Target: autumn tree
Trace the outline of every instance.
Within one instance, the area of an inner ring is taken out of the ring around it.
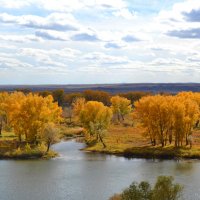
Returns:
[[[23,134],[24,136],[23,129],[23,119],[20,118],[22,108],[21,107],[25,100],[26,96],[21,92],[15,92],[11,94],[10,94],[7,99],[5,106],[6,111],[7,115],[7,123],[13,128],[15,133],[21,143],[22,137]]]
[[[135,116],[137,116],[140,122],[146,129],[147,134],[150,138],[152,144],[155,145],[157,140],[162,146],[166,145],[168,140],[171,144],[173,137],[175,142],[175,146],[182,146],[185,137],[186,145],[188,145],[188,137],[191,137],[193,128],[195,126],[196,122],[199,117],[199,107],[196,101],[192,98],[187,95],[183,95],[178,94],[177,96],[164,96],[159,95],[144,97],[135,103],[135,107],[134,112]]]
[[[151,96],[142,98],[141,100],[135,103],[135,110],[143,125],[147,130],[149,136],[153,145],[156,145],[156,141],[159,140],[159,142],[163,145],[161,146],[165,146],[168,138],[168,134],[170,130],[170,112],[171,110],[169,104],[166,102],[170,101],[170,97],[169,96],[167,101],[166,97],[159,95],[156,96]]]
[[[59,130],[56,126],[55,123],[51,122],[49,122],[45,124],[42,129],[39,138],[40,136],[41,141],[46,143],[47,147],[47,153],[49,150],[51,145],[59,140]]]
[[[55,102],[58,102],[58,105],[61,106],[63,105],[64,100],[64,96],[65,94],[63,89],[59,89],[52,91],[52,95]]]
[[[72,105],[76,100],[76,99],[80,98],[84,98],[84,97],[83,93],[68,93],[70,94],[65,94],[64,98],[64,102],[67,106],[71,107],[69,106],[73,106]]]
[[[10,95],[9,103],[10,101],[9,110],[9,121],[14,129],[15,133],[18,135],[20,142],[21,140],[21,136],[24,135],[27,142],[34,143],[38,141],[39,133],[41,133],[41,130],[45,124],[51,122],[55,123],[55,124],[60,122],[61,118],[62,110],[57,104],[53,102],[53,100],[52,96],[48,96],[44,98],[35,94],[30,93],[30,94],[26,96],[21,93],[14,93]]]
[[[49,91],[42,91],[38,93],[40,95],[38,96],[46,97],[50,95],[51,95],[53,94]]]
[[[67,107],[64,107],[63,110],[62,115],[65,119],[69,119],[70,124],[72,122],[73,114],[73,110],[71,106]]]
[[[117,94],[120,96],[126,98],[131,101],[131,104],[135,104],[133,103],[137,101],[140,99],[145,96],[148,96],[153,95],[149,92],[135,91],[131,92]]]
[[[196,102],[191,99],[179,96],[178,97],[174,97],[174,100],[172,104],[171,105],[173,117],[173,126],[175,138],[175,146],[182,146],[183,140],[185,137],[186,145],[188,145],[188,136],[193,134],[192,133],[193,127],[194,127],[199,117],[199,108]]]
[[[116,114],[118,118],[118,121],[124,120],[125,115],[130,113],[131,111],[131,104],[130,100],[127,99],[123,97],[117,96],[113,96],[111,99],[111,107],[114,115],[115,114]]]
[[[87,102],[88,101],[96,101],[101,102],[105,105],[107,106],[110,105],[110,94],[104,91],[94,90],[85,90],[83,93],[83,95]]]
[[[73,115],[79,118],[80,114],[80,113],[83,109],[85,105],[86,101],[85,102],[85,98],[77,98],[77,100],[76,98],[72,104],[73,111]]]
[[[5,125],[7,122],[7,117],[6,106],[6,102],[8,98],[8,93],[4,92],[5,93],[0,93],[0,135],[2,134],[2,130]]]
[[[98,143],[99,141],[104,145],[102,146],[106,147],[106,145],[103,139],[104,134],[110,124],[110,123],[112,116],[112,112],[110,108],[106,106],[103,105],[103,103],[94,101],[88,101],[83,108],[80,113],[80,120],[83,126],[87,131],[88,134],[89,132],[90,137],[93,137]]]

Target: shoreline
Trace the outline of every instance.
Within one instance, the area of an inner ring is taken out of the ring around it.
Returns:
[[[176,147],[168,147],[164,148],[160,147],[134,147],[130,149],[128,149],[124,151],[120,151],[112,149],[101,149],[95,148],[94,146],[92,147],[87,147],[81,150],[84,151],[92,153],[100,153],[110,155],[121,156],[127,158],[135,158],[154,159],[172,160],[183,159],[199,159],[200,161],[200,149],[194,149],[196,148],[190,149],[185,148],[187,147],[174,148]]]
[[[122,150],[118,150],[111,147],[108,147],[104,149],[103,147],[99,148],[99,146],[86,146],[85,148],[81,149],[80,150],[80,151],[84,151],[88,153],[97,153],[109,155],[113,155],[122,157],[130,159],[134,158],[149,159],[175,160],[182,159],[199,159],[200,161],[200,149],[193,147],[191,150],[187,147],[182,147],[176,148],[172,146],[162,147],[158,146],[154,147],[150,146],[137,147],[133,147],[128,149]],[[0,160],[46,160],[51,159],[57,157],[59,157],[59,153],[53,150],[50,150],[47,154],[40,152],[30,152],[32,153],[22,152],[22,153],[18,155],[11,152],[0,153]],[[83,141],[83,137],[66,137],[62,139],[65,141],[76,140],[76,142],[86,143]]]

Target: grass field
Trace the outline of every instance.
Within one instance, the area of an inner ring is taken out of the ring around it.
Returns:
[[[192,149],[189,148],[189,146],[184,146],[180,148],[174,148],[174,144],[168,145],[164,148],[159,145],[157,146],[151,146],[150,142],[148,138],[144,137],[144,130],[141,128],[128,126],[128,127],[121,125],[111,125],[111,126],[106,134],[104,140],[106,145],[105,149],[101,143],[98,143],[93,146],[88,146],[85,150],[94,152],[98,152],[114,154],[124,155],[128,157],[134,157],[157,158],[174,158],[178,157],[187,158],[200,158],[200,130],[195,131],[193,135],[194,135],[194,140]]]

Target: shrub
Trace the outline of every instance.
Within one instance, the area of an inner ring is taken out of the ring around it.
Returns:
[[[37,146],[38,151],[42,153],[43,154],[45,154],[47,149],[47,148],[44,142],[43,142]]]
[[[139,183],[134,182],[126,189],[121,193],[123,194],[115,194],[112,198],[111,196],[110,200],[176,200],[180,199],[183,188],[181,185],[173,183],[173,177],[169,176],[159,176],[153,188],[153,190],[151,186],[148,182],[144,182],[144,181],[138,184]]]
[[[19,147],[13,152],[13,156],[14,155],[18,156],[22,154],[22,151],[20,147]]]

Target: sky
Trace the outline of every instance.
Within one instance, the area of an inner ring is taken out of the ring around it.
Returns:
[[[87,84],[110,83],[150,83],[193,82],[200,82],[200,0],[98,0],[0,0],[0,84]]]

